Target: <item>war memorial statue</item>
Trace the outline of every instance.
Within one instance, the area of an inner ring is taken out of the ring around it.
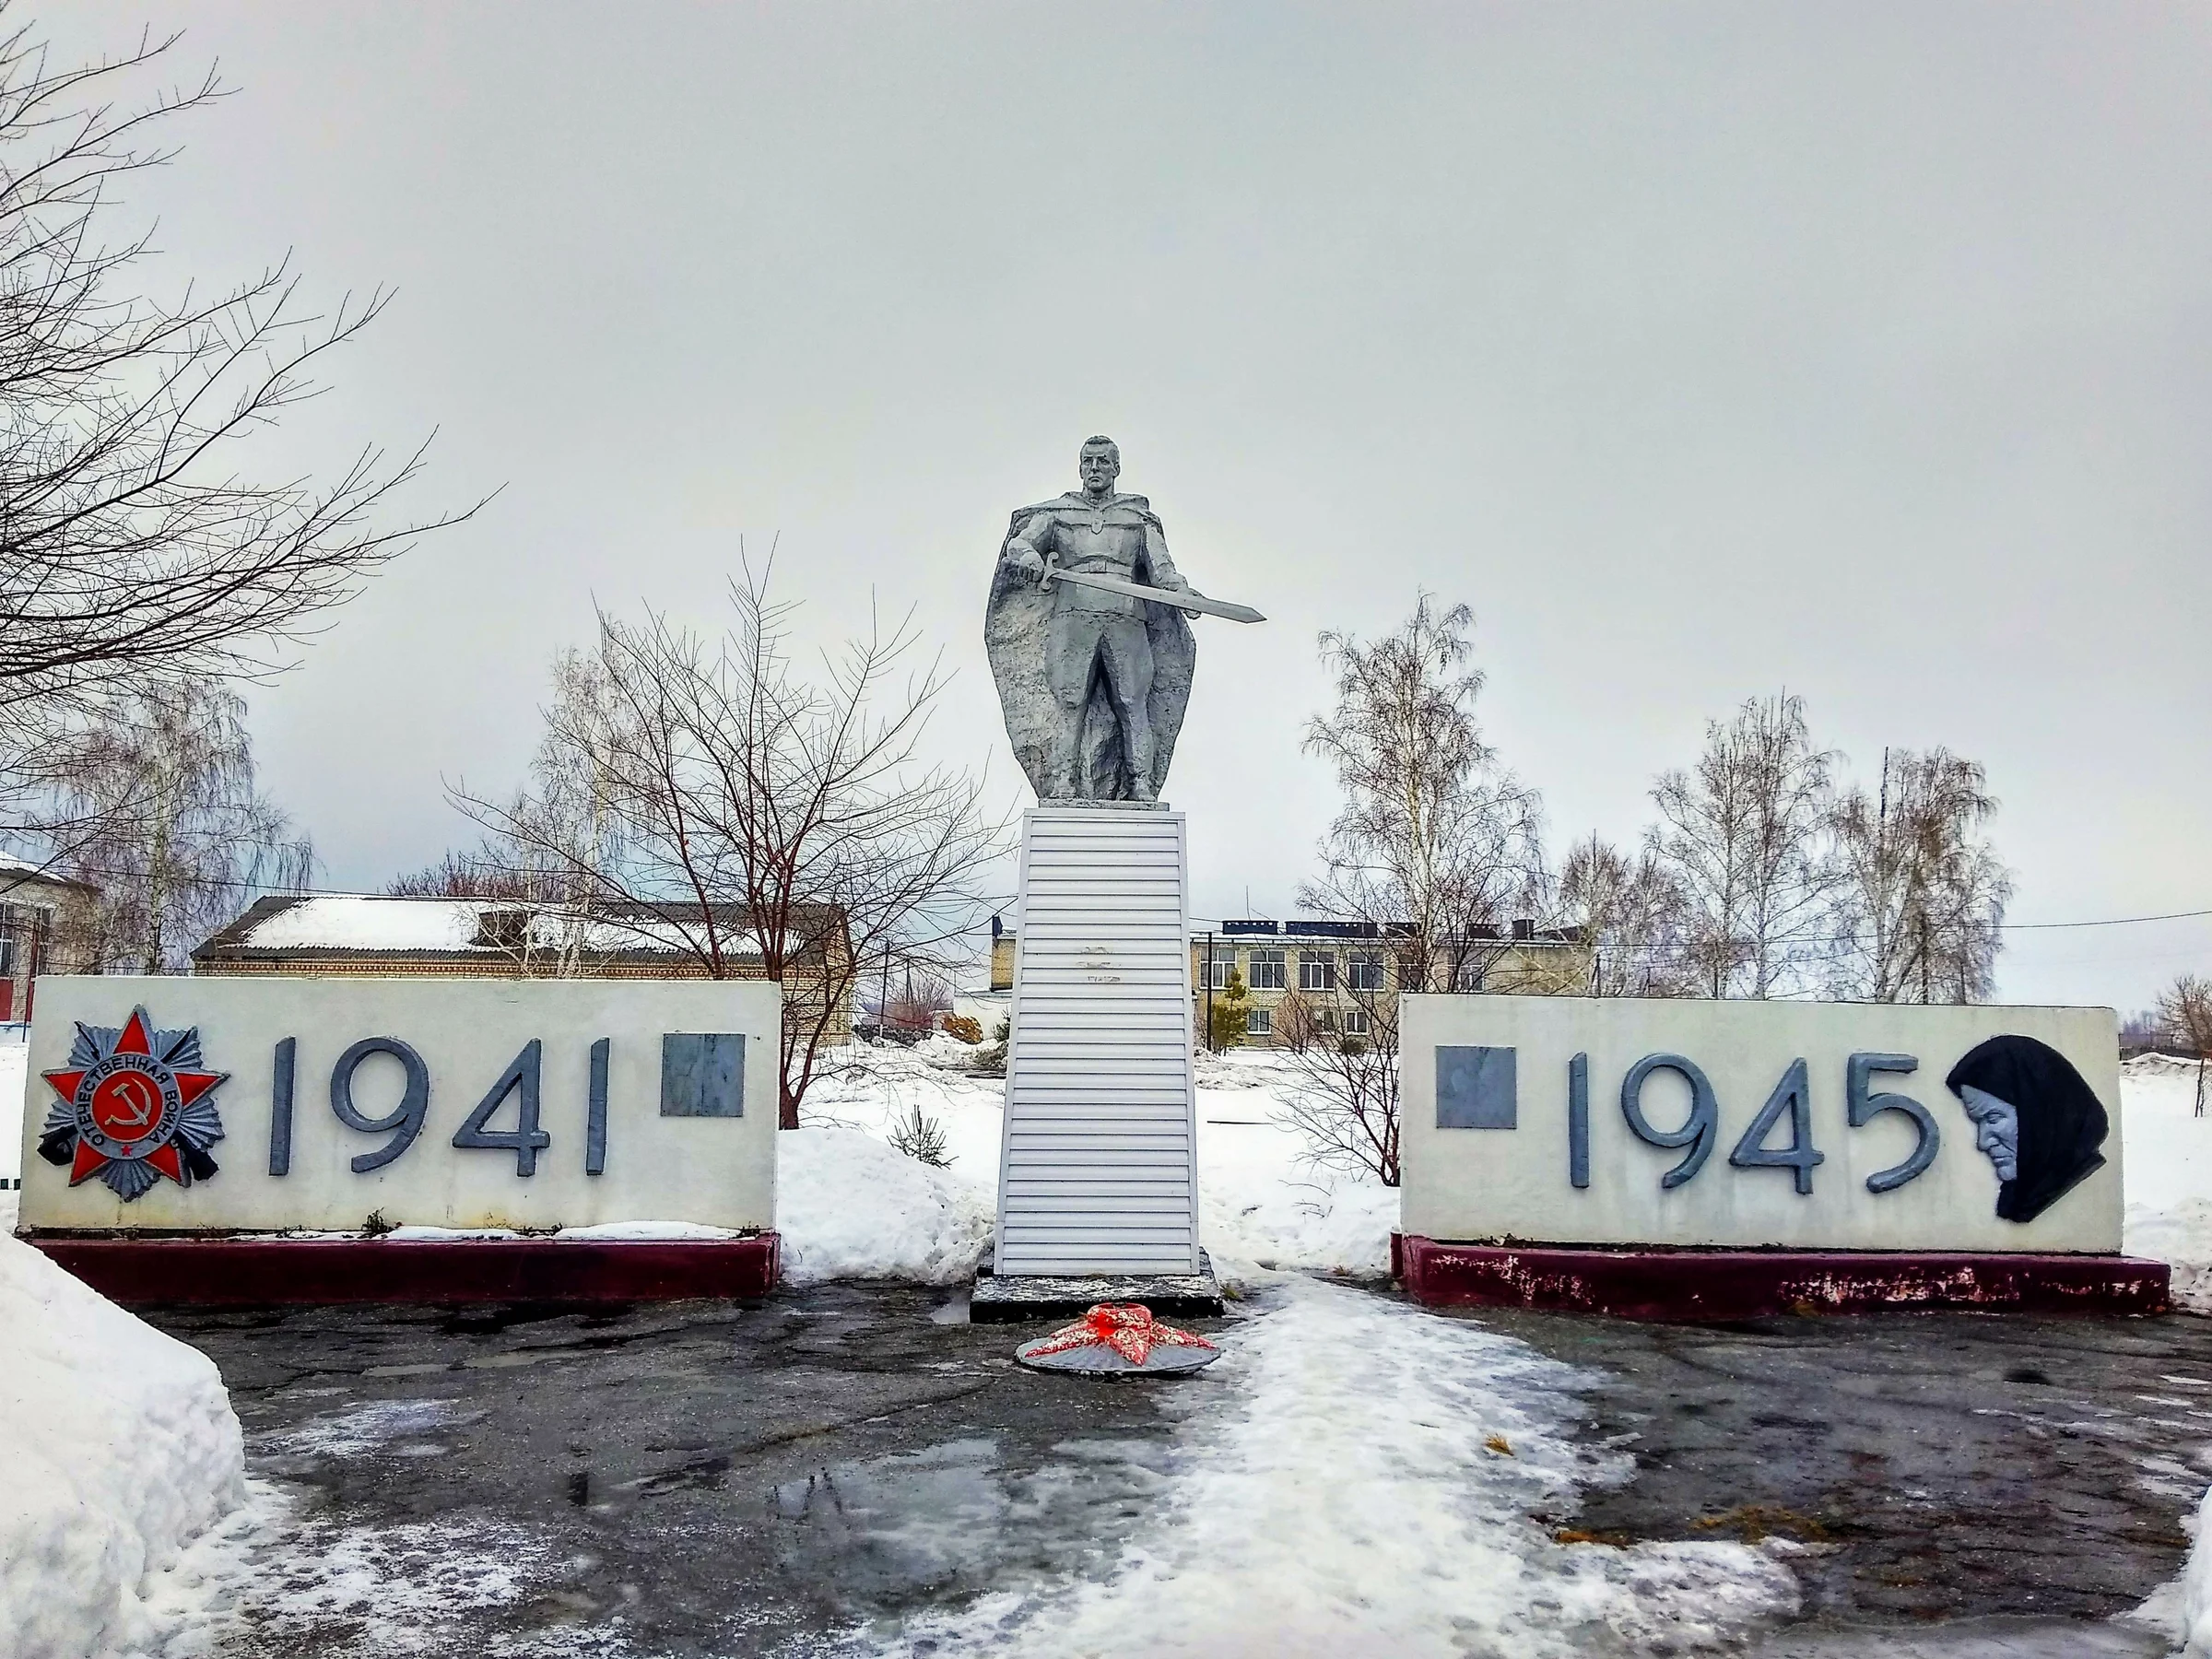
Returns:
[[[984,638],[1013,750],[1041,801],[1154,801],[1164,783],[1192,686],[1195,651],[1188,618],[1206,612],[1248,622],[1264,619],[1251,608],[1210,600],[1192,590],[1172,563],[1160,520],[1144,496],[1115,491],[1121,459],[1112,440],[1093,436],[1079,452],[1081,489],[1016,512],[1001,547],[987,607]]]
[[[1184,715],[1195,657],[1189,618],[1205,613],[1256,623],[1258,612],[1198,594],[1174,568],[1160,520],[1143,496],[1116,492],[1120,454],[1111,440],[1095,436],[1081,445],[1081,489],[1017,512],[1000,546],[986,611],[986,644],[1012,745],[1039,800],[1023,817],[998,1207],[991,1263],[979,1270],[970,1316],[979,1322],[1092,1313],[1023,1360],[1156,1371],[1204,1362],[1211,1349],[1149,1333],[1154,1318],[1219,1312],[1222,1294],[1199,1241],[1186,821],[1159,799]]]

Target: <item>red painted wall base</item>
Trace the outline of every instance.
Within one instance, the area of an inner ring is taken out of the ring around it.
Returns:
[[[2170,1270],[2167,1264],[2122,1256],[1685,1250],[1452,1244],[1413,1235],[1393,1235],[1393,1269],[1414,1300],[1430,1306],[1506,1306],[1583,1311],[1657,1322],[1727,1320],[1782,1314],[1947,1308],[2043,1313],[2067,1312],[2153,1314],[2168,1312]]]
[[[575,1241],[538,1239],[448,1241],[87,1238],[36,1234],[25,1240],[100,1293],[125,1304],[264,1305],[288,1303],[603,1302],[707,1298],[758,1301],[773,1288],[780,1272],[780,1236],[773,1231],[730,1241]]]

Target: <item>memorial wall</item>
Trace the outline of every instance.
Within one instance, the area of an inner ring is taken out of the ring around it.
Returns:
[[[2123,1212],[2116,1027],[2110,1009],[1488,996],[1407,996],[1402,1017],[1403,1232],[1439,1241],[1837,1251],[2118,1253]]]
[[[27,1081],[20,1224],[24,1229],[212,1231],[360,1230],[367,1224],[535,1230],[639,1221],[678,1221],[741,1230],[773,1227],[780,987],[764,982],[85,976],[41,979]]]

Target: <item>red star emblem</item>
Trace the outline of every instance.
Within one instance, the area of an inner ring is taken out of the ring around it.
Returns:
[[[229,1075],[203,1069],[197,1029],[164,1032],[154,1027],[145,1008],[138,1007],[117,1031],[78,1025],[68,1066],[41,1074],[60,1099],[49,1114],[40,1144],[41,1154],[54,1163],[68,1163],[72,1186],[97,1176],[128,1203],[165,1176],[183,1187],[216,1171],[206,1148],[223,1135],[210,1094]]]

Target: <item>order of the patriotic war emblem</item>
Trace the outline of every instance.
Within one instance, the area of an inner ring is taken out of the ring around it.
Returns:
[[[211,1094],[229,1075],[205,1069],[197,1028],[166,1030],[155,1028],[142,1006],[119,1029],[77,1024],[67,1066],[41,1074],[59,1097],[47,1115],[37,1150],[51,1163],[68,1166],[72,1187],[96,1176],[126,1202],[135,1200],[165,1176],[184,1187],[215,1175],[218,1167],[206,1149],[225,1133]]]

